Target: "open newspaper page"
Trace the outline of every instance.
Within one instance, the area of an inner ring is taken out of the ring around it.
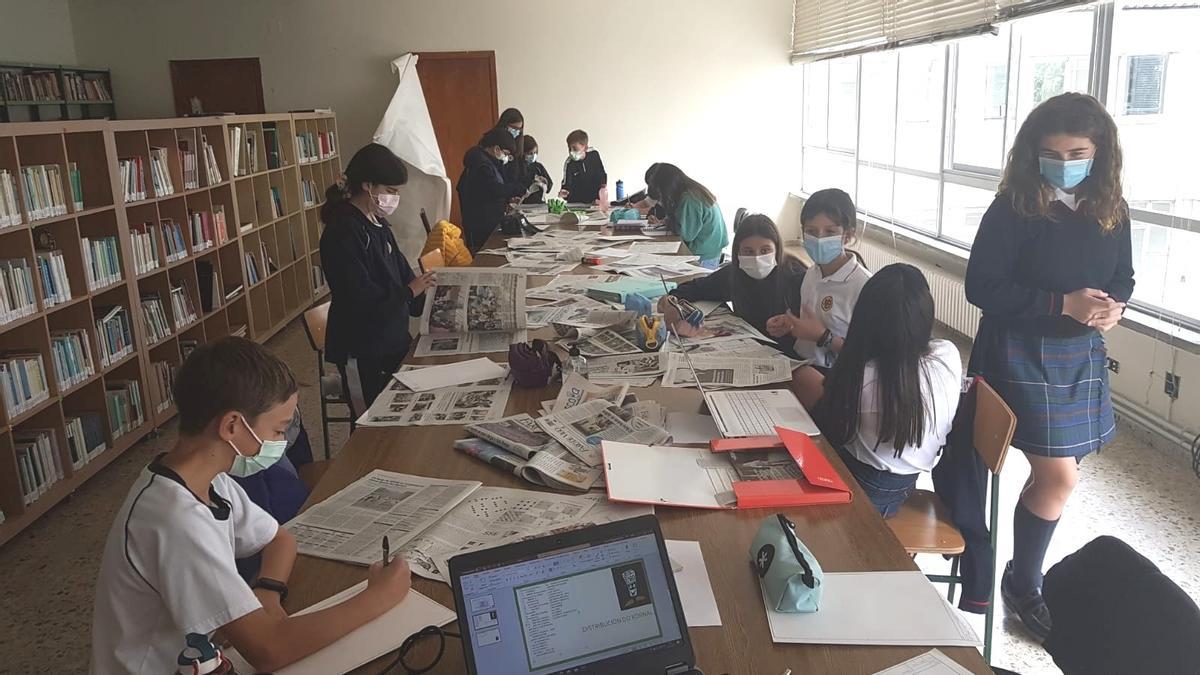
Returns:
[[[426,302],[420,325],[421,338],[414,355],[421,356],[479,353],[505,351],[513,341],[524,341],[526,324],[525,303],[526,275],[518,270],[488,268],[446,268],[439,270],[438,284],[427,292],[432,296]],[[480,334],[493,334],[485,338]]]
[[[509,452],[525,462],[513,473],[537,484],[551,487],[581,490],[590,489],[600,477],[601,472],[599,468],[582,463],[562,445],[540,427],[534,419],[527,414],[517,414],[497,421],[466,426],[465,431]],[[496,457],[493,452],[490,457],[475,456],[487,462]]]
[[[703,327],[698,336],[680,338],[685,347],[751,339],[771,344],[775,342],[764,335],[744,320],[723,309],[719,310],[705,317]]]
[[[621,382],[607,383],[593,382],[588,378],[576,372],[571,372],[560,388],[559,394],[549,410],[553,412],[569,408],[597,399],[605,400],[616,405],[622,405],[628,391],[628,384]]]
[[[575,343],[585,357],[593,357],[643,353],[636,343],[636,337],[631,329],[626,334],[610,328],[604,328],[589,334],[584,330],[585,335],[580,335],[580,339]]]
[[[595,467],[601,464],[600,442],[606,440],[654,445],[667,442],[671,436],[665,429],[651,424],[604,400],[594,400],[565,410],[557,411],[536,420],[539,425],[577,457],[589,466]]]
[[[535,536],[557,528],[566,527],[584,516],[597,502],[582,497],[497,487],[480,487],[434,524],[406,542],[398,551],[410,564],[415,574],[439,581],[449,580],[438,569],[435,561],[447,559],[467,548],[495,546],[515,541],[524,536]]]
[[[562,322],[580,314],[581,310],[598,310],[607,309],[608,306],[583,295],[572,295],[542,305],[527,307],[526,313],[527,321],[527,328],[532,329],[546,327],[555,322]]]
[[[512,380],[507,377],[420,392],[412,392],[393,378],[386,388],[357,421],[360,426],[451,425],[497,420],[503,417],[511,391]]]
[[[468,333],[458,333],[446,335],[437,335],[425,334],[420,336],[413,355],[417,357],[459,355],[507,352],[511,344],[528,341],[527,330],[512,331]]]
[[[617,381],[624,382],[632,386],[650,386],[658,376],[666,372],[668,354],[662,352],[646,353],[639,351],[633,354],[592,358],[587,360],[588,378],[593,381],[609,383]]]
[[[715,354],[693,355],[687,356],[676,351],[668,354],[667,369],[662,381],[663,387],[695,387],[697,377],[706,388],[747,387],[790,381],[792,377],[792,362],[782,355],[766,358],[744,358],[739,355],[723,356]]]
[[[557,442],[552,446],[532,454],[528,460],[482,438],[469,438],[456,441],[454,447],[468,455],[537,485],[559,489],[585,491],[602,482],[602,468],[590,467],[582,463]]]
[[[399,548],[435,523],[480,486],[480,482],[430,478],[379,470],[375,470],[320,503],[308,509],[286,524],[285,528],[296,537],[298,553],[365,565],[381,560],[381,539],[386,535],[394,547]]]

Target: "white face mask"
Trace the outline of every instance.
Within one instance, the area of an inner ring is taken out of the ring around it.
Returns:
[[[399,204],[400,200],[399,195],[388,193],[380,193],[374,195],[378,210],[385,216],[390,215],[395,211]]]
[[[574,161],[579,161],[583,160],[586,154],[586,151],[570,151],[570,158]]]
[[[738,260],[739,268],[753,279],[760,280],[765,279],[776,267],[776,260],[775,253],[770,253],[757,256],[738,255]]]

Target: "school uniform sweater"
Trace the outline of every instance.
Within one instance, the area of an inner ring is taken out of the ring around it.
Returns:
[[[763,280],[755,280],[747,275],[734,263],[725,265],[708,275],[679,285],[671,294],[688,301],[703,301],[732,302],[733,312],[765,335],[767,320],[774,316],[790,311],[799,313],[800,304],[800,290],[805,271],[802,262],[788,256],[782,264],[778,266]],[[791,356],[795,356],[790,336],[786,336],[782,341],[776,341],[775,346],[781,351]]]
[[[525,187],[517,180],[507,180],[502,170],[502,163],[487,153],[482,147],[474,146],[464,154],[464,169],[456,187],[459,197],[465,238],[472,251],[478,250],[497,227],[505,212],[508,202],[524,193]]]
[[[326,337],[326,361],[341,365],[345,364],[349,356],[381,357],[407,353],[411,341],[409,326],[410,317],[421,315],[426,294],[414,298],[409,285],[416,276],[397,244],[390,227],[383,218],[378,225],[370,221],[364,213],[351,203],[345,202],[335,206],[320,239],[321,260],[332,295]]]
[[[583,159],[578,161],[569,159],[565,162],[564,167],[563,189],[568,191],[567,201],[573,203],[581,203],[590,204],[596,201],[599,197],[600,190],[607,184],[607,175],[598,151],[592,149],[588,149]]]

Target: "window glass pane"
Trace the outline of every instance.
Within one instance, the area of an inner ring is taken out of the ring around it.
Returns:
[[[945,45],[938,44],[907,48],[899,51],[899,73],[896,132],[896,165],[933,172],[938,171],[941,165],[945,54]]]
[[[895,176],[893,217],[898,221],[931,234],[937,233],[938,205],[938,180],[909,175],[897,172]]]
[[[828,65],[825,61],[805,65],[804,82],[804,100],[803,141],[805,145],[825,147],[827,140],[826,126],[828,98]]]
[[[1200,133],[1196,123],[1200,102],[1200,39],[1200,8],[1148,8],[1144,5],[1119,4],[1115,10],[1109,85],[1108,109],[1113,113],[1119,129],[1124,156],[1124,194],[1131,207],[1192,218],[1200,218],[1200,167],[1194,159],[1200,155]]]
[[[805,148],[802,166],[802,190],[809,194],[823,188],[836,187],[844,190],[853,197],[855,193],[855,177],[853,156],[846,154],[810,148]]]
[[[995,195],[994,191],[981,189],[947,182],[943,188],[942,223],[942,236],[970,246],[973,242],[983,215],[994,199]]]
[[[893,211],[893,188],[894,172],[890,170],[860,165],[858,170],[859,188],[856,203],[856,207],[860,210],[865,211],[884,219],[891,219]]]
[[[854,151],[856,146],[857,132],[857,77],[858,61],[857,57],[829,61],[829,100],[828,147]]]
[[[957,68],[955,88],[954,117],[953,163],[998,171],[1003,167],[1004,120],[1007,107],[1008,91],[1009,29],[1005,24],[997,36],[986,35],[961,41],[957,47]]]
[[[1067,91],[1088,92],[1093,22],[1093,9],[1086,8],[1060,11],[1019,20],[1014,23],[1014,52],[1017,62],[1017,74],[1014,83],[1016,90],[1016,115],[1010,117],[1007,144],[1010,148],[1016,131],[1034,107],[1049,98]]]
[[[891,165],[894,161],[895,147],[897,64],[897,51],[885,51],[867,54],[862,57],[861,120],[859,159]]]
[[[1194,268],[1195,262],[1200,256],[1200,233],[1134,221],[1131,233],[1132,245],[1132,259],[1136,277],[1134,301],[1166,309],[1174,314],[1200,321],[1200,294]]]

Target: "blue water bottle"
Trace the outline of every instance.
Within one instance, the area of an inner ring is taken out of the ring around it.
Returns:
[[[616,200],[621,201],[625,199],[625,193],[623,180],[618,180],[616,183]]]

